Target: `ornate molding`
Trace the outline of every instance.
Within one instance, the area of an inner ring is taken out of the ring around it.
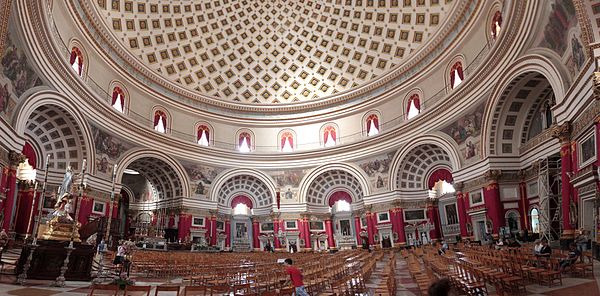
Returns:
[[[564,123],[559,125],[555,125],[551,128],[552,132],[552,136],[553,138],[557,138],[561,143],[570,143],[570,140],[572,128],[570,121],[565,121]]]
[[[593,95],[596,100],[600,100],[600,72],[594,72],[593,81]]]
[[[592,101],[591,105],[582,112],[580,114],[575,121],[573,121],[571,134],[573,139],[574,139],[586,131],[593,125],[600,120],[600,101],[599,97],[595,97],[597,99]],[[596,92],[596,88],[594,88],[594,92]]]
[[[3,57],[6,39],[8,34],[8,24],[10,17],[12,0],[0,0],[0,57]]]
[[[463,192],[464,188],[464,182],[455,182],[453,185],[454,188],[457,193],[459,192]]]
[[[465,183],[464,190],[463,192],[467,192],[483,188],[489,182],[484,178],[486,177],[481,176],[479,178],[464,182]]]
[[[485,180],[489,183],[497,183],[500,178],[502,175],[502,174],[501,170],[490,170],[486,172],[485,171],[484,176]]]
[[[10,166],[17,166],[21,163],[23,163],[26,159],[25,155],[22,154],[11,150],[8,155],[9,165]]]

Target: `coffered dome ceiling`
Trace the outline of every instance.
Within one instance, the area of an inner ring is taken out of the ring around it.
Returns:
[[[147,66],[162,76],[189,89],[227,101],[266,104],[305,101],[330,95],[361,85],[387,72],[409,58],[413,52],[427,43],[443,23],[452,6],[452,0],[326,0],[316,1],[298,0],[236,1],[232,0],[172,1],[147,0],[143,1],[99,0],[94,2],[104,24],[121,44]]]

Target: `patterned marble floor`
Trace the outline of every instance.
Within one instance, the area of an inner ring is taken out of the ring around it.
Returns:
[[[50,296],[54,295],[77,296],[87,295],[89,291],[89,282],[81,282],[67,281],[65,287],[61,288],[51,287],[48,281],[29,280],[25,286],[14,285],[15,280],[15,276],[0,276],[0,295],[35,296]],[[567,277],[563,278],[563,285],[559,287],[548,288],[536,284],[532,284],[527,286],[528,295],[537,296],[543,295],[548,296],[600,296],[600,262],[595,262],[594,269],[595,278],[584,279]],[[396,277],[397,289],[396,296],[413,296],[420,295],[419,289],[410,276],[405,262],[400,256],[396,256],[397,264]],[[367,282],[367,286],[374,289],[380,284],[381,280],[380,276],[386,261],[390,259],[387,254],[382,261],[378,262],[372,276]],[[149,279],[141,279],[136,282],[141,285],[151,285],[155,286],[170,283],[174,284],[181,283],[181,279],[175,279],[168,282]],[[163,295],[176,295],[166,293]]]

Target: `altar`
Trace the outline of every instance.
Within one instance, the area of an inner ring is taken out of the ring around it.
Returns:
[[[27,273],[27,279],[54,280],[60,275],[60,270],[67,255],[66,247],[69,245],[69,241],[60,241],[40,240],[33,254],[30,267]],[[66,280],[83,281],[87,281],[91,280],[91,270],[95,253],[95,246],[78,243],[74,243],[75,248],[71,254],[69,261],[68,268],[65,274]],[[31,251],[31,247],[25,244],[17,264],[16,274],[21,274],[27,259]]]

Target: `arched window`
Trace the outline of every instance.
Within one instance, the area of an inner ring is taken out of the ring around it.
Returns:
[[[332,147],[336,145],[337,139],[337,135],[335,127],[331,125],[327,125],[323,130],[323,143],[324,147]]]
[[[70,60],[70,64],[73,70],[80,76],[82,76],[83,72],[84,62],[83,55],[80,49],[76,47],[73,47],[71,51]]]
[[[531,228],[533,233],[540,233],[539,218],[539,211],[537,208],[533,208],[530,212]]]
[[[378,134],[380,130],[379,122],[379,118],[376,114],[372,114],[367,117],[366,122],[367,136],[373,136]]]
[[[238,151],[245,153],[249,152],[251,151],[252,143],[252,138],[250,133],[246,132],[243,132],[239,134],[238,141]]]
[[[113,108],[122,113],[124,112],[125,98],[125,94],[122,88],[121,88],[117,86],[117,87],[114,88],[112,96],[112,100],[111,104]]]
[[[344,200],[340,200],[335,202],[332,208],[332,212],[336,213],[343,212],[350,212],[351,210],[351,205],[348,201]]]
[[[406,107],[407,120],[408,119],[410,119],[414,117],[420,113],[421,108],[421,104],[420,99],[418,94],[412,94],[407,102]]]
[[[280,148],[282,152],[293,152],[294,150],[294,136],[291,131],[286,131],[281,134],[280,141]]]
[[[496,38],[500,32],[500,31],[502,24],[502,15],[500,11],[497,11],[494,15],[492,19],[491,28],[491,34],[494,40]]]
[[[209,146],[210,140],[210,129],[208,126],[204,125],[199,125],[197,129],[197,143],[200,145],[205,146]]]
[[[160,110],[156,110],[154,114],[154,130],[161,133],[165,133],[167,130],[167,115],[164,111]]]
[[[250,215],[251,211],[251,209],[246,205],[242,203],[238,203],[233,209],[233,215]]]
[[[458,61],[451,67],[450,72],[450,84],[452,89],[456,88],[464,79],[463,67],[462,62]]]

